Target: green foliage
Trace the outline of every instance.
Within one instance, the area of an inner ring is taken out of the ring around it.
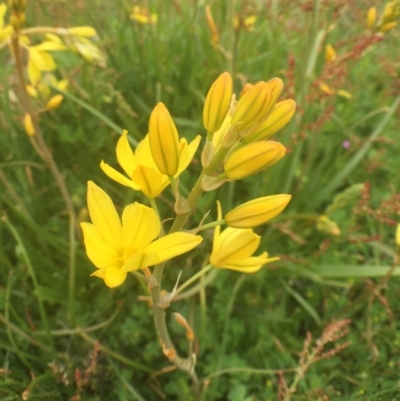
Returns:
[[[255,1],[235,1],[238,14],[258,16],[253,31],[242,30],[235,36],[226,14],[226,2],[211,2],[211,9],[219,31],[221,51],[213,48],[202,2],[152,0],[143,3],[159,16],[157,25],[142,25],[128,18],[131,3],[88,0],[81,2],[28,2],[28,26],[93,25],[99,34],[98,44],[108,56],[105,69],[84,63],[77,55],[57,55],[59,78],[68,77],[71,83],[60,109],[40,115],[41,129],[67,186],[79,217],[86,221],[86,181],[91,179],[108,191],[118,206],[141,199],[139,195],[115,186],[98,168],[102,158],[115,166],[115,146],[120,126],[128,130],[134,144],[148,131],[148,114],[161,99],[169,107],[179,130],[189,139],[204,131],[201,122],[202,105],[209,86],[222,71],[232,69],[237,93],[245,83],[281,76],[285,83],[283,98],[295,98],[299,108],[291,124],[275,137],[290,150],[283,160],[259,176],[225,186],[199,203],[198,208],[203,213],[220,198],[224,211],[257,196],[285,193],[294,194],[288,211],[257,231],[263,235],[262,247],[282,261],[242,280],[240,274],[221,270],[203,294],[172,304],[168,314],[179,311],[190,320],[198,340],[197,370],[206,390],[203,400],[276,400],[279,384],[278,370],[296,367],[308,331],[317,340],[328,323],[347,318],[352,320],[347,338],[353,344],[331,358],[315,363],[300,383],[292,400],[359,400],[396,400],[400,393],[396,366],[400,360],[398,285],[399,266],[394,242],[395,224],[400,221],[399,99],[394,88],[400,83],[392,53],[399,48],[399,28],[385,34],[379,42],[356,51],[370,36],[365,32],[366,2],[360,0],[349,3],[315,1],[311,12],[303,2],[273,1],[265,5]],[[24,133],[19,91],[13,64],[5,47],[0,54],[0,83],[0,267],[0,394],[3,401],[19,400],[24,391],[29,391],[29,400],[72,400],[79,394],[82,400],[192,400],[191,384],[183,372],[169,371],[156,336],[151,308],[137,296],[148,296],[146,287],[130,276],[124,286],[112,291],[90,275],[93,269],[85,254],[78,229],[76,235],[75,323],[71,323],[68,301],[69,244],[67,211],[53,178]],[[165,272],[165,288],[172,290],[180,268],[185,279],[198,271],[206,255],[199,253],[190,260],[182,258]],[[329,42],[341,58],[352,53],[336,70],[328,70],[323,47]],[[338,225],[341,234],[335,236],[317,230],[316,220],[324,213]],[[185,333],[172,319],[167,320],[180,352],[187,352]],[[198,154],[191,171],[181,178],[188,193],[200,164]],[[321,84],[351,92],[352,99],[322,93]],[[161,196],[161,211],[170,204],[169,198]],[[284,374],[289,387],[295,374],[289,371]],[[204,240],[211,244],[213,231],[206,231]]]

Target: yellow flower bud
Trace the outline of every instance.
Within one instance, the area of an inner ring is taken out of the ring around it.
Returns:
[[[286,149],[281,143],[272,141],[264,141],[260,142],[256,142],[243,146],[229,155],[224,165],[224,169],[228,178],[232,180],[237,180],[245,178],[264,170],[277,162],[285,155]]]
[[[325,50],[325,58],[327,62],[331,62],[335,60],[337,56],[336,57],[336,53],[333,47],[329,44],[327,44]]]
[[[399,223],[396,230],[396,243],[399,247],[400,245],[400,223]]]
[[[237,130],[243,131],[255,124],[263,120],[268,114],[271,109],[274,105],[272,92],[266,82],[261,81],[256,84],[247,92],[243,96],[239,101],[235,110],[232,116],[232,126],[235,126]]]
[[[282,91],[283,87],[283,81],[279,78],[274,78],[266,82],[267,85],[272,94],[272,99],[271,101],[274,106],[279,97]]]
[[[376,7],[372,7],[368,10],[367,17],[367,27],[368,29],[372,29],[374,26],[376,22],[377,16],[377,12]]]
[[[391,30],[392,29],[397,26],[397,22],[395,21],[393,22],[389,22],[382,25],[378,28],[378,31],[381,32],[387,32]]]
[[[149,128],[149,138],[151,151],[155,164],[161,173],[167,175],[172,176],[177,173],[179,166],[179,159],[180,155],[179,148],[179,139],[177,130],[168,110],[161,101],[154,109],[150,115]]]
[[[47,111],[49,111],[54,110],[60,106],[63,100],[63,96],[60,94],[58,94],[50,98],[45,107]]]
[[[89,26],[81,26],[79,27],[75,27],[69,28],[67,29],[69,34],[74,36],[85,37],[92,37],[97,35],[95,34],[97,34],[95,29]]]
[[[286,125],[290,121],[294,114],[296,108],[296,104],[294,100],[290,99],[277,103],[272,111],[265,121],[260,124],[255,131],[251,133],[245,137],[244,141],[248,143],[250,142],[254,142],[269,138]]]
[[[239,99],[241,99],[244,95],[245,94],[252,88],[253,88],[254,85],[250,83],[246,83],[243,88],[239,96]]]
[[[33,123],[32,118],[30,114],[25,114],[23,122],[24,123],[24,127],[26,132],[29,137],[33,137],[35,134],[35,129]]]
[[[236,228],[251,228],[265,223],[282,212],[289,202],[292,196],[287,194],[276,195],[258,198],[240,205],[226,214],[225,219],[228,226]]]
[[[224,72],[215,80],[207,94],[203,110],[203,122],[204,126],[208,132],[213,133],[220,128],[225,117],[228,112],[232,95],[232,77],[228,72]]]
[[[31,85],[26,85],[26,90],[28,94],[32,97],[36,98],[38,97],[38,93],[35,87]]]

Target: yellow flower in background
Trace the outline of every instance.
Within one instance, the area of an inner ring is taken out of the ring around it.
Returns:
[[[287,194],[279,194],[255,199],[238,206],[226,214],[225,219],[227,225],[236,228],[251,228],[263,224],[279,214],[283,211],[291,199],[292,196]]]
[[[63,100],[63,96],[61,94],[57,94],[57,95],[52,96],[46,104],[45,108],[47,111],[51,111],[57,109],[61,104]]]
[[[279,161],[286,154],[286,148],[281,143],[273,141],[262,141],[245,145],[234,151],[228,156],[226,161],[224,164],[224,169],[227,177],[231,180],[238,180],[243,179],[262,171]]]
[[[237,15],[239,14],[235,14],[234,17],[233,21],[233,25],[235,29],[241,28],[247,31],[252,31],[257,20],[257,16],[253,15],[247,17],[243,19],[242,19]]]
[[[33,123],[32,118],[30,114],[25,114],[23,122],[24,123],[24,127],[26,132],[29,137],[33,137],[35,134],[35,129]]]
[[[217,226],[214,232],[213,249],[210,258],[210,262],[214,267],[234,270],[245,273],[252,273],[257,271],[266,264],[280,259],[278,257],[268,258],[268,254],[264,252],[257,256],[252,256],[257,249],[260,243],[260,236],[254,233],[252,229],[240,229],[228,227],[221,234],[221,227]],[[218,221],[222,218],[221,204],[217,201],[218,213]]]
[[[367,17],[367,27],[368,29],[372,29],[374,26],[376,22],[377,18],[377,12],[376,7],[372,7],[368,10]]]
[[[92,262],[98,269],[93,275],[102,278],[109,288],[120,286],[125,280],[128,272],[134,271],[166,261],[191,250],[197,246],[202,240],[201,236],[180,232],[167,235],[158,239],[161,229],[161,224],[156,212],[152,209],[136,202],[125,207],[122,216],[121,220],[111,199],[106,192],[89,180],[87,198],[89,212],[92,223],[81,223],[87,255]]]
[[[223,72],[213,83],[207,94],[203,110],[203,125],[208,132],[213,133],[218,130],[221,126],[229,110],[232,96],[232,90],[233,84],[231,75],[227,72]]]
[[[134,153],[131,148],[127,138],[127,131],[124,131],[117,144],[116,153],[118,162],[128,177],[128,178],[111,167],[102,161],[100,166],[106,175],[117,182],[132,189],[141,191],[149,198],[155,198],[168,186],[170,182],[167,175],[161,173],[158,168],[153,158],[150,147],[149,136],[147,135],[138,145]],[[191,161],[198,147],[201,137],[197,136],[189,145],[183,137],[179,143],[179,167],[177,173],[173,176],[176,178],[185,170]]]
[[[84,37],[93,37],[97,35],[97,34],[96,30],[92,27],[88,26],[79,26],[81,27],[77,27],[67,28],[67,30],[70,35]]]
[[[130,19],[134,20],[142,24],[155,24],[158,22],[158,18],[157,14],[150,14],[150,12],[144,7],[138,6],[134,6],[131,11],[130,16],[129,14]]]
[[[56,63],[53,57],[49,52],[52,51],[61,51],[66,50],[65,45],[56,41],[47,41],[38,45],[32,46],[22,45],[28,52],[29,57],[28,62],[28,77],[31,85],[35,86],[42,77],[42,73],[45,72],[54,71],[57,67]]]
[[[218,30],[212,15],[210,6],[208,3],[205,8],[206,18],[211,34],[211,43],[214,48],[214,49],[218,49],[219,39],[219,37]]]
[[[287,125],[295,113],[296,105],[295,101],[291,99],[288,99],[283,101],[276,103],[273,109],[265,121],[264,121],[252,132],[244,138],[244,142],[248,143],[262,140],[270,138],[273,135]]]
[[[375,30],[383,33],[387,32],[397,26],[397,22],[396,20],[400,15],[400,0],[390,1],[390,2],[386,3],[382,16],[379,21],[376,25]],[[369,17],[370,10],[367,17],[368,22]]]
[[[13,29],[11,25],[5,25],[4,21],[5,19],[5,15],[7,11],[7,7],[6,4],[2,3],[0,5],[0,42],[9,38],[10,38],[13,32]]]
[[[400,246],[400,223],[397,225],[396,234],[395,240],[397,245]]]
[[[162,102],[159,102],[151,113],[149,121],[149,134],[150,147],[153,159],[160,172],[166,175],[173,176],[178,172],[180,161],[179,136],[175,125],[168,110]]]
[[[325,59],[327,62],[331,62],[335,60],[337,56],[336,53],[336,52],[333,47],[329,44],[327,44],[325,50]]]

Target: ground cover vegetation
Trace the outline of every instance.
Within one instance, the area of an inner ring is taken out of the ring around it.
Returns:
[[[252,0],[210,1],[44,1],[11,0],[0,4],[0,345],[0,394],[2,400],[284,400],[396,400],[400,395],[399,377],[400,346],[398,289],[400,234],[399,62],[396,51],[400,46],[400,2]],[[238,244],[247,249],[239,254],[232,252]],[[128,244],[117,239],[136,237]]]

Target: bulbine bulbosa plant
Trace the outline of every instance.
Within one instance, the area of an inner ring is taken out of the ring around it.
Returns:
[[[87,200],[89,213],[92,223],[81,222],[87,254],[97,269],[92,275],[102,279],[109,288],[124,285],[129,273],[146,284],[150,293],[156,328],[164,354],[173,365],[189,374],[193,382],[195,393],[199,394],[199,385],[195,370],[196,356],[191,345],[195,337],[194,331],[182,314],[174,313],[178,323],[185,328],[189,346],[189,354],[185,357],[179,355],[170,336],[166,321],[166,312],[173,298],[178,294],[184,298],[184,290],[193,284],[188,296],[199,291],[202,283],[206,283],[212,269],[229,269],[244,273],[255,273],[263,266],[280,258],[270,257],[264,250],[257,254],[261,238],[252,229],[265,223],[283,211],[291,199],[291,195],[280,194],[249,200],[224,214],[218,200],[215,221],[204,223],[208,216],[197,216],[201,223],[198,227],[188,226],[188,217],[197,212],[196,204],[204,192],[214,191],[228,181],[244,179],[264,170],[284,157],[286,149],[281,143],[269,139],[289,122],[295,112],[295,102],[290,99],[277,102],[284,83],[278,78],[246,85],[237,100],[233,91],[232,76],[225,71],[213,83],[206,97],[203,112],[203,123],[208,135],[203,140],[199,135],[190,143],[180,136],[167,108],[163,103],[158,103],[151,113],[148,133],[134,150],[129,144],[127,131],[123,132],[116,146],[116,154],[122,173],[102,160],[100,166],[108,177],[131,190],[141,191],[148,200],[148,206],[136,202],[126,205],[120,217],[109,195],[92,181],[88,182]],[[193,276],[180,286],[175,257],[200,248],[208,255],[208,263],[201,267],[192,266]],[[179,179],[189,166],[202,141],[201,157],[202,171],[187,197],[180,194]],[[170,186],[174,206],[170,213],[161,215],[157,206],[157,198]],[[165,292],[162,284],[163,272],[168,264],[176,269],[176,286]],[[210,250],[201,233],[214,227],[213,241]],[[211,210],[215,210],[214,205],[209,205]]]

